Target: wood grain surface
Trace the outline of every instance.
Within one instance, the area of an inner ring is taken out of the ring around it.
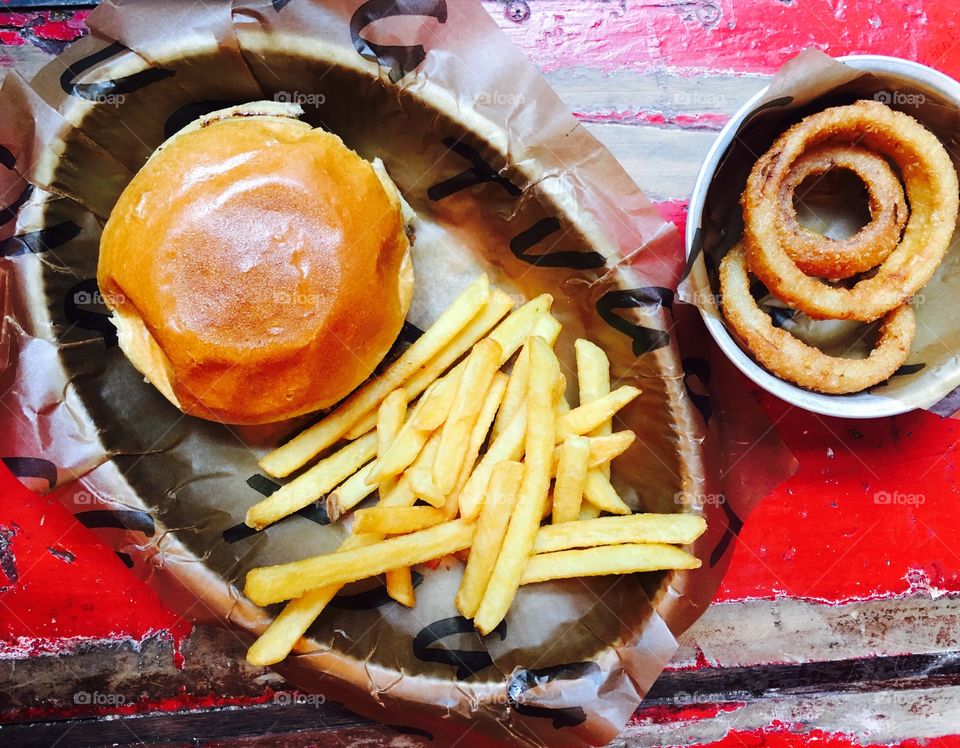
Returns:
[[[960,744],[960,533],[960,497],[956,472],[960,422],[921,412],[863,423],[806,414],[760,393],[744,381],[801,462],[800,472],[765,500],[746,525],[718,600],[685,636],[678,654],[615,745],[779,745]],[[196,744],[213,745],[430,745],[426,738],[362,720],[335,705],[288,692],[279,676],[245,665],[242,645],[228,632],[190,625],[174,615],[55,500],[25,493],[5,470],[0,482],[0,745]],[[682,229],[688,195],[704,156],[720,128],[784,61],[810,45],[836,55],[855,52],[900,55],[960,75],[960,18],[952,2],[849,0],[530,0],[484,3],[501,27],[536,64],[582,123],[614,153],[638,183]],[[29,77],[85,31],[86,10],[59,5],[41,10],[0,6],[0,73],[13,72]],[[923,498],[909,505],[884,503],[876,497],[899,492]]]

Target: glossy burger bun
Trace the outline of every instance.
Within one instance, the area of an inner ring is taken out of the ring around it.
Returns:
[[[270,102],[256,102],[210,114],[187,126],[162,145],[124,190],[102,232],[97,282],[112,311],[121,349],[137,369],[183,413],[231,424],[260,424],[283,420],[333,405],[363,382],[387,353],[400,331],[412,297],[413,273],[407,229],[413,216],[380,163],[363,160],[336,136],[301,122],[299,106]]]

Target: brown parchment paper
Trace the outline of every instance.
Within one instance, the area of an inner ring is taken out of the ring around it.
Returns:
[[[939,137],[960,169],[960,101],[947,99],[924,85],[895,74],[864,72],[811,48],[784,65],[744,119],[710,182],[693,253],[690,275],[680,287],[681,297],[716,315],[716,308],[705,301],[719,297],[718,266],[724,254],[741,238],[743,225],[740,197],[754,163],[783,131],[810,113],[864,99],[874,99],[911,115]],[[911,353],[902,367],[888,380],[860,394],[816,397],[829,401],[858,400],[868,404],[888,397],[947,417],[960,411],[960,317],[948,311],[960,290],[960,248],[955,234],[947,255],[931,281],[914,297],[913,304],[917,317],[917,330]],[[758,300],[778,325],[831,355],[865,357],[873,346],[878,325],[813,320],[760,290]],[[855,198],[864,188],[855,178],[846,180],[828,175],[797,203],[799,218],[826,235],[841,239],[854,233],[870,216]]]
[[[349,586],[333,603],[279,670],[294,683],[386,723],[426,731],[443,745],[467,735],[466,744],[603,745],[617,734],[676,649],[676,638],[704,611],[718,585],[738,532],[751,507],[796,465],[707,337],[693,308],[672,303],[683,263],[678,237],[617,163],[572,117],[527,60],[506,40],[478,1],[251,0],[189,4],[165,0],[103,3],[88,19],[92,32],[28,82],[10,74],[0,91],[2,183],[26,194],[3,225],[3,291],[8,304],[2,337],[4,426],[0,440],[8,464],[32,488],[56,492],[82,522],[97,528],[172,607],[197,620],[225,622],[247,641],[265,628],[275,610],[258,610],[238,592],[248,569],[335,549],[350,522],[331,523],[317,504],[255,535],[242,525],[245,510],[278,485],[257,471],[257,458],[303,423],[241,429],[185,417],[143,380],[121,353],[95,281],[100,228],[123,186],[165,138],[202,113],[258,98],[301,103],[307,121],[335,132],[366,158],[380,157],[416,213],[416,291],[408,322],[422,330],[479,271],[522,299],[549,290],[565,332],[557,346],[572,382],[574,338],[587,335],[608,350],[615,381],[639,385],[644,393],[620,415],[621,427],[636,430],[638,441],[616,464],[613,479],[627,502],[639,510],[703,512],[710,528],[691,550],[705,561],[700,571],[558,582],[524,587],[502,627],[483,639],[456,612],[453,601],[463,565],[454,558],[417,571],[417,605],[412,611],[390,602],[379,579]]]

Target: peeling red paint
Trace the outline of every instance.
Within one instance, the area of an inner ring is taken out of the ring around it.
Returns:
[[[693,646],[695,653],[694,660],[685,664],[677,665],[668,664],[665,669],[672,672],[690,671],[717,667],[717,662],[708,660],[702,649],[694,643]]]
[[[48,52],[57,52],[67,43],[74,41],[87,33],[86,19],[91,11],[68,11],[46,10],[33,13],[0,12],[0,44],[11,46],[35,45]]]
[[[91,531],[81,526],[56,499],[35,495],[24,489],[4,467],[0,472],[0,527],[17,526],[18,531],[9,538],[9,550],[17,560],[18,578],[12,582],[4,577],[0,599],[0,654],[6,658],[69,652],[84,643],[94,641],[139,641],[166,631],[177,640],[189,634],[191,626],[163,606],[153,591],[127,571],[111,550],[101,543]],[[48,551],[51,546],[74,556],[75,562],[68,564]]]
[[[27,25],[32,19],[36,18],[40,14],[30,13],[6,12],[0,12],[0,26],[21,27]]]
[[[131,715],[140,715],[190,710],[233,708],[253,706],[274,702],[280,692],[268,688],[264,693],[253,697],[227,697],[216,694],[195,694],[183,692],[174,697],[158,700],[143,698],[138,694],[115,693],[106,695],[112,703],[108,705],[79,705],[66,709],[53,710],[43,707],[31,707],[0,713],[0,723],[33,722],[51,718],[61,719],[84,718],[108,715],[114,716]]]
[[[722,714],[735,712],[746,706],[746,702],[702,703],[695,703],[696,694],[679,693],[675,697],[676,706],[661,705],[649,706],[642,705],[631,717],[628,724],[639,725],[671,724],[697,721],[716,718]]]
[[[747,746],[758,748],[796,748],[813,745],[825,748],[883,748],[882,744],[868,743],[861,741],[856,736],[819,730],[801,731],[803,726],[798,726],[795,732],[788,732],[786,726],[774,723],[762,730],[731,730],[720,740],[715,742],[690,744],[690,748],[743,748]],[[897,745],[903,748],[929,748],[934,745],[940,748],[960,748],[960,735],[947,735],[929,739],[897,741]]]
[[[712,112],[707,112],[694,114],[688,113],[674,113],[655,111],[633,110],[619,110],[615,111],[583,112],[575,110],[574,115],[582,122],[606,124],[642,125],[694,130],[702,130],[719,131],[730,119],[729,115]]]
[[[520,25],[507,20],[502,13],[492,12],[499,25],[544,71],[579,66],[603,71],[664,69],[695,74],[705,71],[769,73],[806,47],[816,47],[836,56],[857,52],[895,55],[923,62],[948,72],[960,72],[960,17],[951,3],[926,3],[916,0],[893,3],[860,0],[838,3],[828,0],[746,2],[735,0],[705,0],[611,3],[600,0],[585,0],[574,4],[532,3],[530,19]],[[708,6],[719,7],[720,15],[712,24]]]
[[[960,420],[946,419],[921,411],[884,419],[861,421],[812,416],[760,392],[744,379],[798,459],[801,467],[796,475],[763,500],[743,530],[718,598],[725,601],[779,596],[830,602],[887,597],[916,593],[920,584],[926,593],[960,592],[960,538],[954,529],[960,524],[960,485],[957,474],[957,459],[960,452]]]
[[[72,20],[70,21],[51,21],[31,26],[32,30],[40,37],[46,39],[62,41],[73,41],[84,33],[83,27]]]
[[[18,31],[6,30],[0,29],[0,44],[7,46],[22,46],[27,44]]]

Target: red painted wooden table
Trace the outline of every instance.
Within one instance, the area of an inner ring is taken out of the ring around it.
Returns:
[[[799,473],[763,501],[744,529],[716,603],[684,638],[683,647],[619,740],[621,745],[706,744],[742,745],[960,743],[960,491],[957,473],[960,422],[921,412],[869,422],[815,417],[762,394],[743,380],[801,463]],[[180,620],[54,498],[32,495],[2,469],[0,492],[0,745],[190,742],[193,737],[210,744],[350,745],[358,743],[418,745],[419,739],[286,693],[280,678],[245,665],[242,647],[230,634]],[[856,0],[532,0],[485,3],[490,13],[537,65],[586,126],[614,152],[669,218],[682,227],[686,201],[702,157],[725,120],[787,59],[809,45],[833,54],[882,53],[913,59],[960,77],[960,18],[952,2]],[[0,69],[31,74],[85,30],[85,9],[0,12]]]

